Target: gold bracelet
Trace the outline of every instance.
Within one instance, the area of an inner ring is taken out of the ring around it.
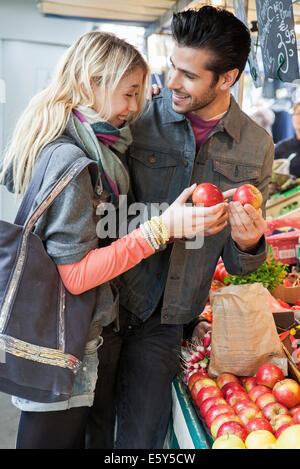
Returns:
[[[151,221],[151,223],[157,227],[158,232],[161,239],[161,243],[164,244],[168,241],[169,241],[169,235],[168,231],[166,227],[162,221],[159,217],[152,217],[150,221]]]

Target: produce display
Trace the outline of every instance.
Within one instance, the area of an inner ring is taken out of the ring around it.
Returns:
[[[281,369],[272,363],[266,363],[258,368],[255,376],[238,377],[229,373],[222,373],[214,380],[204,370],[194,372],[191,365],[186,375],[186,382],[192,401],[203,424],[213,439],[212,449],[300,449],[300,385],[293,379],[284,377]]]

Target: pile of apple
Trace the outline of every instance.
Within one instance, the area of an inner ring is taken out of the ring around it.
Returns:
[[[213,447],[230,447],[227,443],[238,438],[241,447],[250,448],[272,448],[276,445],[291,445],[284,447],[291,448],[300,447],[300,386],[294,379],[285,378],[280,368],[273,364],[268,363],[259,367],[255,377],[238,377],[229,373],[222,373],[214,380],[202,371],[196,371],[190,376],[187,384],[192,398],[205,425],[215,441]]]

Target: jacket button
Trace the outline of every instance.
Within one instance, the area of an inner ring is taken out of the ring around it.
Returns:
[[[168,318],[168,314],[166,313],[164,313],[163,316],[164,319],[167,319]]]
[[[152,155],[149,159],[150,163],[155,163],[157,160],[157,158],[153,156]]]
[[[186,121],[184,125],[184,130],[188,131],[186,130],[188,130],[188,125]]]
[[[183,163],[186,168],[188,165],[188,161],[186,160],[185,159]]]
[[[144,311],[142,307],[139,307],[138,310],[138,312],[142,313]]]
[[[157,273],[157,279],[160,280],[161,278],[161,273]]]

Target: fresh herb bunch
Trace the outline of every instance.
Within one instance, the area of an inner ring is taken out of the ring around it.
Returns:
[[[273,253],[272,246],[269,246],[268,254],[268,258],[264,262],[257,270],[250,274],[244,276],[232,275],[228,274],[224,280],[224,284],[231,284],[235,285],[248,284],[259,282],[263,284],[264,287],[271,291],[279,284],[283,283],[283,279],[286,277],[289,265],[280,262],[275,260]]]

